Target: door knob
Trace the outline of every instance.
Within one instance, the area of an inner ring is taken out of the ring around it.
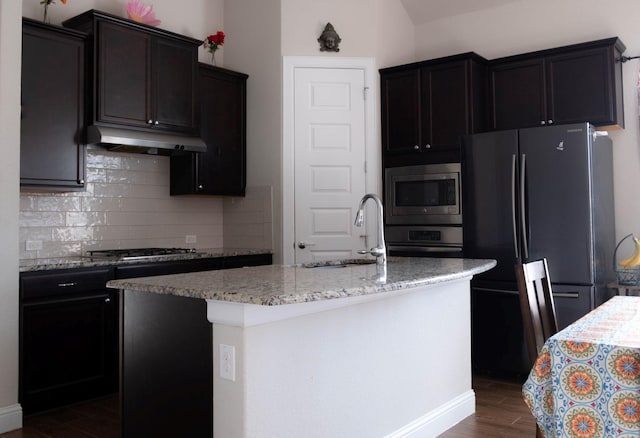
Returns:
[[[308,246],[314,246],[315,244],[307,242],[301,241],[299,241],[298,244],[298,248],[303,249],[307,248],[305,247]]]

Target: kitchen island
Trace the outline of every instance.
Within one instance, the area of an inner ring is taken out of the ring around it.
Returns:
[[[213,328],[205,328],[211,334],[212,376],[203,386],[213,385],[213,434],[217,437],[272,437],[435,436],[475,411],[475,398],[471,385],[470,307],[469,282],[472,276],[496,266],[493,260],[390,257],[386,267],[369,263],[320,263],[312,267],[276,265],[110,281],[107,286],[123,290],[123,437],[134,436],[127,433],[127,396],[127,382],[136,381],[136,391],[155,384],[148,374],[136,379],[127,376],[128,360],[150,371],[160,363],[152,354],[136,354],[151,343],[156,354],[167,341],[174,357],[196,337],[184,332],[206,318]],[[166,407],[154,413],[156,420],[171,414],[171,407],[190,402],[156,390],[157,397],[167,397]],[[164,297],[173,301],[153,321],[153,301]],[[197,308],[196,317],[177,311],[182,300]],[[146,341],[127,332],[144,331]],[[185,330],[173,327],[173,323],[184,323]],[[141,410],[144,400],[138,400],[137,410]],[[177,342],[169,339],[178,334]]]

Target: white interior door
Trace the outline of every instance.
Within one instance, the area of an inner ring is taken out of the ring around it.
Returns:
[[[356,256],[356,251],[365,248],[364,229],[353,226],[356,209],[366,189],[365,155],[365,73],[363,69],[335,68],[296,68],[294,75],[294,193],[295,263],[300,263],[339,258],[350,258]]]

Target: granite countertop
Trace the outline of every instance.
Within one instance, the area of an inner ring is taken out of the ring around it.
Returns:
[[[439,258],[389,257],[385,273],[374,263],[343,264],[344,261],[316,264],[311,267],[301,266],[273,265],[138,278],[108,281],[107,286],[111,288],[140,291],[238,303],[272,306],[358,296],[441,283],[464,278],[489,270],[497,264],[495,260]]]
[[[19,263],[19,269],[21,272],[88,267],[124,265],[169,261],[190,260],[204,258],[211,258],[263,254],[271,254],[272,250],[260,249],[232,249],[212,248],[210,249],[197,249],[196,253],[179,254],[156,257],[151,260],[149,259],[121,261],[110,259],[94,258],[86,256],[28,259],[21,259]]]

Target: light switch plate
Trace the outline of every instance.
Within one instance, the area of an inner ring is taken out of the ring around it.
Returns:
[[[197,243],[197,236],[195,235],[186,235],[185,239],[185,243]]]

